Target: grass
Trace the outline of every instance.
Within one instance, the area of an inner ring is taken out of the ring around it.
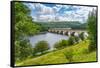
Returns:
[[[65,47],[65,48],[60,50],[56,50],[56,51],[45,54],[35,58],[31,58],[24,61],[16,64],[16,66],[20,66],[33,65],[37,65],[52,64],[57,64],[66,63],[70,63],[69,60],[70,59],[67,59],[64,53],[66,53],[68,51],[73,51],[73,55],[71,63],[72,62],[87,62],[96,61],[96,51],[89,53],[88,50],[89,41],[87,40],[88,41],[83,41],[77,44],[71,45],[73,46]]]

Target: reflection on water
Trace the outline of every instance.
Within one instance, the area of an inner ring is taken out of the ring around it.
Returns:
[[[30,42],[32,45],[34,47],[36,43],[43,40],[47,41],[50,47],[53,48],[53,44],[54,46],[55,42],[59,42],[58,41],[63,39],[67,40],[68,38],[68,36],[64,35],[57,34],[46,32],[48,33],[42,34],[41,34],[29,37]]]

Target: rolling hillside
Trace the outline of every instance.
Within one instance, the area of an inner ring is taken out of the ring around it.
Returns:
[[[87,40],[88,41],[83,41],[78,44],[73,45],[69,47],[67,47],[63,49],[54,51],[41,56],[35,58],[31,58],[24,61],[20,63],[17,63],[17,66],[34,65],[38,65],[49,64],[60,64],[65,63],[78,62],[87,62],[96,61],[96,52],[95,51],[90,53],[89,53],[87,48],[88,48],[89,41]],[[69,61],[66,57],[64,53],[68,52],[69,51],[73,53],[72,61],[70,62]]]

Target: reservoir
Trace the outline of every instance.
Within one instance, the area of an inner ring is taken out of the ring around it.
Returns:
[[[33,47],[36,46],[34,45],[40,41],[44,41],[43,40],[48,42],[49,45],[52,50],[54,44],[59,41],[63,39],[66,40],[69,38],[68,36],[64,35],[58,34],[47,32],[48,33],[40,34],[33,36],[29,37],[29,40]]]

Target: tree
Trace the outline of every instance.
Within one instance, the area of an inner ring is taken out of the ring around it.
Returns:
[[[60,42],[60,46],[61,45],[64,47],[68,45],[67,40],[63,40]]]
[[[96,28],[97,22],[97,16],[96,11],[98,10],[93,10],[93,11],[89,13],[88,20],[87,19],[88,27],[88,31],[90,43],[89,46],[89,51],[93,51],[96,50],[97,46],[96,45],[97,39],[96,41],[97,37],[96,39],[97,35],[97,32],[96,34],[97,30],[97,26]]]
[[[62,47],[59,43],[60,42],[56,42],[54,45],[54,48],[59,49],[63,48]]]
[[[78,36],[74,36],[76,44],[77,43],[79,42],[79,37]]]
[[[27,57],[32,55],[32,47],[28,40],[28,38],[25,38],[31,35],[37,34],[40,30],[40,26],[33,22],[33,20],[31,16],[30,15],[30,10],[26,5],[21,2],[14,2],[14,10],[13,10],[15,17],[14,15],[14,20],[16,21],[12,22],[15,24],[14,32],[15,30],[15,60],[17,61],[18,60],[22,60],[26,58],[27,58]]]
[[[40,41],[35,45],[34,50],[35,54],[38,53],[43,53],[51,48],[49,46],[47,42],[47,41]]]
[[[68,58],[69,62],[72,62],[74,53],[73,49],[69,48],[71,49],[68,49],[68,50],[64,52],[64,54],[66,58],[67,60]]]
[[[15,46],[16,44],[15,51],[15,57],[16,59],[14,60],[20,60],[18,61],[23,60],[27,57],[32,55],[32,45],[27,41],[29,40],[22,40],[20,41],[15,41]]]
[[[68,41],[66,40],[62,40],[58,42],[57,41],[54,45],[54,48],[59,49],[61,49],[67,46],[68,46]]]
[[[84,34],[84,32],[81,32],[79,35],[80,39],[83,40],[85,39]]]
[[[68,40],[68,44],[69,46],[74,44],[75,43],[75,39],[74,36],[70,36]]]
[[[32,17],[30,15],[30,11],[28,7],[22,3],[18,2],[15,2],[15,38],[18,39],[25,37],[23,36],[33,35],[39,32],[40,30],[40,26],[35,23],[32,21]]]

